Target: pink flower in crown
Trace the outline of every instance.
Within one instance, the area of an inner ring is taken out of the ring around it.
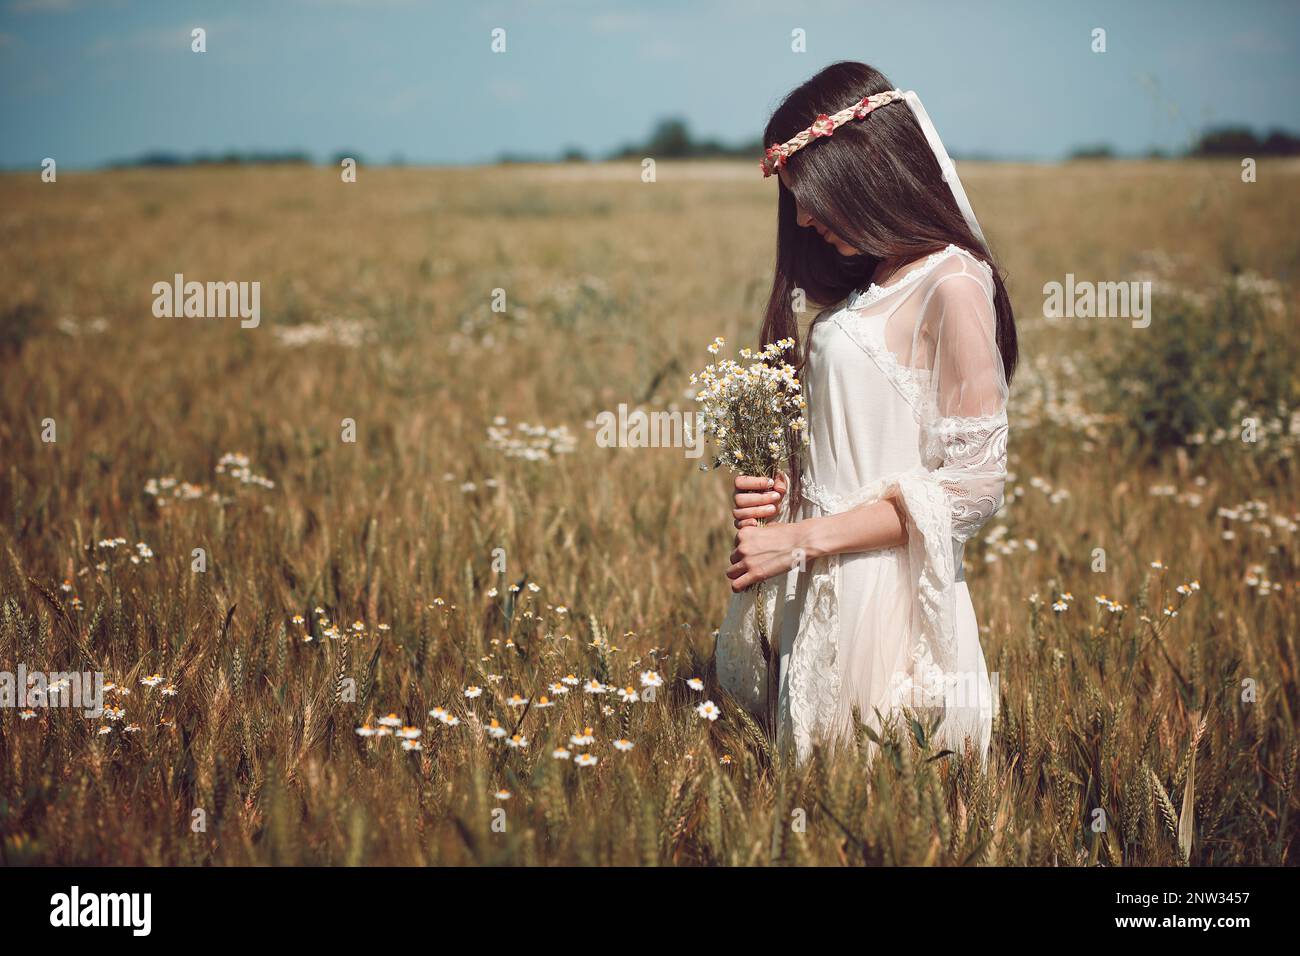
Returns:
[[[785,166],[787,161],[787,157],[783,146],[779,145],[775,145],[767,148],[765,152],[765,160],[761,163],[765,176],[770,176],[776,170]]]
[[[866,97],[854,108],[854,118],[859,120],[865,118],[870,112],[874,110],[875,106],[871,101],[870,97]]]
[[[810,128],[810,136],[814,138],[819,137],[831,136],[835,128],[832,120],[825,114],[819,115]]]

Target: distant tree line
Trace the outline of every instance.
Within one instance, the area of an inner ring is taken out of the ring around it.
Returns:
[[[1300,155],[1300,137],[1281,129],[1275,129],[1259,135],[1245,126],[1227,126],[1210,129],[1202,133],[1182,156],[1196,158],[1243,158],[1286,157]],[[1118,155],[1109,144],[1079,146],[1070,153],[1070,159],[1109,159]],[[1152,150],[1145,155],[1150,158],[1168,158],[1170,154],[1160,150]]]
[[[557,156],[503,152],[497,159],[497,163],[586,162],[595,159],[625,160],[652,157],[659,159],[752,159],[762,153],[763,145],[759,139],[730,144],[712,138],[696,139],[683,118],[665,118],[656,123],[647,139],[639,143],[628,143],[606,154],[594,156],[577,147],[568,147]],[[1272,157],[1300,155],[1300,137],[1281,129],[1274,129],[1260,135],[1245,126],[1223,126],[1204,131],[1181,157]],[[132,159],[109,163],[111,168],[137,167],[226,166],[257,164],[270,165],[311,164],[315,159],[306,151],[231,151],[219,153],[201,153],[189,156],[165,151],[153,151]],[[1077,147],[1068,154],[1070,159],[1108,159],[1118,155],[1111,145],[1102,143]],[[340,150],[330,159],[329,164],[336,166],[347,156],[365,165],[361,153]],[[402,166],[406,161],[399,155],[391,158],[385,165]],[[1154,158],[1167,158],[1170,154],[1155,149],[1145,155]],[[997,159],[992,155],[966,158]]]
[[[131,159],[114,161],[108,164],[110,168],[203,166],[226,165],[279,165],[310,164],[313,158],[305,151],[241,151],[232,150],[219,153],[200,153],[187,156],[167,151],[152,151]]]
[[[1261,157],[1270,156],[1300,156],[1300,137],[1280,129],[1274,129],[1259,137],[1247,127],[1222,127],[1207,132],[1201,136],[1189,154],[1195,156]]]

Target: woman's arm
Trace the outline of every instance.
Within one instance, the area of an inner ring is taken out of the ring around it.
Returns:
[[[906,523],[895,498],[886,498],[836,514],[787,523],[778,523],[759,527],[752,518],[741,520],[727,575],[734,593],[742,591],[751,585],[827,555],[862,552],[895,547],[907,541]]]
[[[808,553],[810,557],[861,552],[891,548],[907,542],[906,521],[895,498],[885,498],[833,515],[807,519],[798,523],[805,526],[803,533],[809,544]]]

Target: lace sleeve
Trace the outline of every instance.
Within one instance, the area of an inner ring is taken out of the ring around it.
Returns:
[[[1006,412],[1008,389],[995,333],[996,319],[990,290],[973,274],[962,273],[942,278],[928,297],[917,331],[930,355],[931,383],[927,412],[922,421],[926,456],[949,501],[954,541],[965,543],[1001,506],[1005,481],[1008,430]]]
[[[938,670],[921,682],[927,684],[955,667],[956,653],[954,588],[963,546],[1001,506],[1006,472],[1007,438],[1007,385],[995,334],[996,323],[991,283],[986,275],[963,268],[940,275],[926,293],[915,324],[908,365],[929,371],[928,385],[920,401],[919,414],[924,468],[895,477],[888,492],[902,504],[907,524],[909,556],[918,587],[917,665]]]

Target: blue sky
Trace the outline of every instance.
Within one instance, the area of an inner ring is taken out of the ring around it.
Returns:
[[[1057,159],[1076,146],[1106,141],[1125,153],[1179,148],[1206,125],[1230,122],[1300,131],[1300,4],[1281,0],[1101,2],[1094,0],[984,0],[980,2],[875,2],[871,0],[641,0],[484,0],[0,0],[0,167],[34,164],[49,155],[66,167],[90,166],[151,151],[305,150],[322,159],[345,147],[375,162],[400,155],[410,162],[466,163],[493,159],[502,153],[553,154],[572,144],[596,155],[644,137],[658,118],[680,115],[697,135],[739,142],[757,136],[770,110],[787,90],[833,60],[859,58],[884,70],[898,86],[918,90],[952,153]],[[206,28],[208,53],[190,53],[190,29]],[[1092,28],[1107,30],[1107,53],[1090,51]],[[490,52],[490,32],[506,29],[507,53]],[[790,52],[793,28],[807,31],[807,53]]]

